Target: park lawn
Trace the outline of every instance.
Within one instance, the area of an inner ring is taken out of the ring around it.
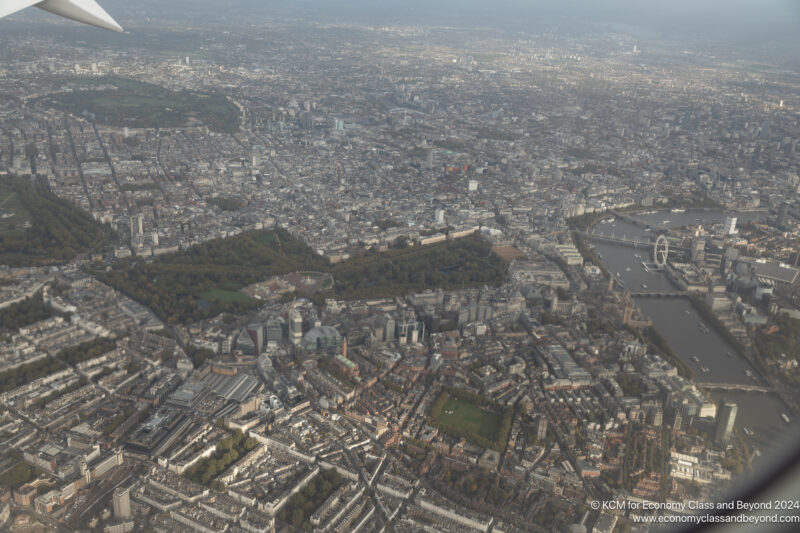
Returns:
[[[130,109],[149,108],[160,110],[166,107],[181,109],[184,105],[179,99],[172,97],[154,97],[134,95],[127,95],[121,98],[116,98],[112,96],[105,96],[97,98],[93,101],[98,108],[112,109],[119,107],[132,108]]]
[[[0,206],[3,206],[4,204],[8,199],[10,197],[15,194],[15,191],[10,188],[0,186]]]
[[[501,415],[484,410],[468,401],[452,397],[445,403],[439,421],[448,426],[463,428],[465,430],[476,433],[492,441],[497,439],[501,423]]]
[[[20,460],[11,467],[0,474],[0,485],[9,488],[17,488],[26,483],[32,477],[32,470],[27,464]]]
[[[215,288],[199,294],[201,297],[209,301],[234,302],[247,302],[252,301],[250,297],[243,293],[238,291],[227,290],[219,288]]]
[[[0,218],[0,234],[7,233],[9,236],[13,233],[15,236],[24,232],[23,225],[30,220],[30,214],[19,201],[16,191],[8,187],[0,186],[0,209],[13,213],[12,217],[4,218]]]
[[[92,80],[73,79],[74,82],[86,85],[99,86],[113,85],[117,88],[97,87],[89,91],[81,91],[45,96],[40,99],[45,105],[77,115],[87,111],[95,116],[93,120],[112,125],[142,127],[182,127],[196,119],[204,122],[215,131],[235,131],[238,127],[238,109],[221,95],[201,93],[187,90],[176,91],[160,86],[147,83],[113,77],[103,77]]]
[[[276,235],[272,232],[262,232],[256,237],[256,241],[262,244],[269,246],[275,246],[278,242]]]

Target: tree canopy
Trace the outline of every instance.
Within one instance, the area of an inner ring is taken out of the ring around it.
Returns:
[[[17,201],[27,213],[31,226],[20,230],[0,232],[0,264],[12,266],[23,266],[53,264],[69,261],[80,253],[100,251],[107,245],[112,243],[115,237],[110,227],[96,222],[90,214],[51,193],[43,184],[32,185],[29,181],[14,177],[1,177],[0,186],[13,190]]]

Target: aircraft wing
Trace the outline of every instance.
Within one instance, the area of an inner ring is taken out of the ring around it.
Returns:
[[[120,32],[124,31],[109,14],[93,0],[4,0],[0,6],[0,18],[4,17],[27,7],[34,6],[47,11],[79,22],[114,31]]]
[[[32,6],[40,1],[38,0],[6,0],[0,4],[0,18],[7,16],[25,8]]]

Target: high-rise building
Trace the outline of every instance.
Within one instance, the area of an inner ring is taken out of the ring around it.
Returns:
[[[247,329],[243,329],[239,334],[236,339],[235,346],[236,350],[240,351],[245,355],[258,355],[257,351],[256,344],[253,340],[249,334]]]
[[[279,318],[274,318],[266,321],[266,339],[267,343],[280,343],[283,339],[283,323]]]
[[[295,345],[299,344],[302,339],[303,335],[302,323],[303,323],[302,317],[297,310],[293,310],[289,318],[289,330],[292,342]]]
[[[725,445],[730,439],[733,429],[738,409],[737,404],[725,401],[722,405],[717,415],[717,424],[715,432],[715,443],[719,445]]]
[[[396,334],[396,322],[391,316],[387,314],[384,318],[384,336],[383,340],[387,342],[394,341]]]
[[[301,129],[308,130],[313,129],[313,117],[311,111],[303,111],[300,116],[300,123]]]
[[[728,235],[733,235],[737,233],[736,227],[737,221],[737,217],[727,216],[724,223],[723,231]]]
[[[156,246],[156,248],[159,244],[159,237],[157,232],[155,230],[152,234],[152,240],[153,246]]]
[[[260,323],[254,323],[247,326],[246,330],[248,335],[252,341],[255,349],[255,355],[259,355],[262,351],[264,346],[264,329]]]
[[[469,180],[468,185],[468,191],[470,192],[474,192],[478,190],[478,181],[476,180]]]
[[[112,499],[113,501],[113,505],[114,517],[119,520],[125,520],[131,518],[130,493],[130,488],[118,487],[114,490]]]
[[[442,224],[444,223],[444,219],[445,211],[442,209],[436,209],[435,212],[435,222],[438,224]]]
[[[433,168],[434,159],[433,158],[433,150],[429,149],[428,148],[426,160],[426,165],[428,169]]]

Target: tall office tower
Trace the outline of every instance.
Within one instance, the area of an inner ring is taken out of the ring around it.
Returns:
[[[299,344],[302,339],[303,334],[302,327],[303,320],[301,315],[297,310],[293,310],[289,318],[289,327],[291,339],[293,344]]]
[[[717,424],[715,432],[715,443],[719,445],[725,445],[730,439],[738,409],[737,404],[725,401],[719,410],[717,417]]]
[[[131,518],[130,495],[130,488],[117,487],[113,493],[113,505],[114,517],[119,520],[125,520]]]
[[[130,232],[132,237],[139,235],[143,235],[143,217],[141,213],[137,215],[131,216],[130,221]]]
[[[264,343],[264,330],[263,326],[259,323],[254,323],[247,326],[246,331],[254,346],[255,351],[255,355],[259,355],[263,351]]]
[[[445,213],[443,209],[436,209],[435,212],[435,222],[438,224],[443,224],[444,222],[444,217]]]
[[[396,321],[388,314],[384,316],[384,334],[383,341],[389,342],[394,340],[396,335]]]
[[[478,190],[478,181],[476,180],[469,180],[468,185],[468,191],[470,192],[474,192]]]
[[[433,150],[428,148],[426,160],[426,165],[428,169],[433,168],[433,164],[434,160],[433,159]]]
[[[157,232],[155,230],[152,234],[152,240],[153,246],[156,246],[156,248],[159,244],[159,237]]]
[[[283,339],[283,324],[281,320],[277,318],[272,318],[274,319],[269,319],[266,323],[266,339],[267,343],[280,343]]]
[[[311,111],[303,111],[300,116],[300,123],[301,129],[308,130],[313,129],[313,117]]]
[[[733,235],[737,233],[736,226],[737,221],[737,217],[727,216],[724,223],[723,231],[728,235]]]

